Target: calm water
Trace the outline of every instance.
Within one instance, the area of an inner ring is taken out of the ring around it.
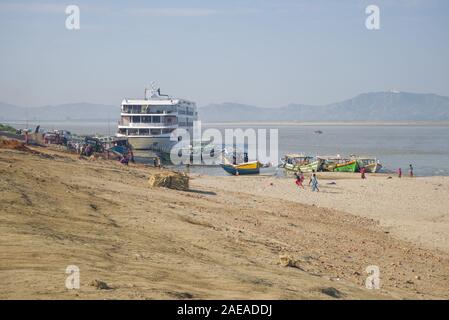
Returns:
[[[413,164],[416,174],[421,176],[434,175],[449,175],[449,126],[397,126],[387,125],[383,126],[325,125],[309,125],[305,126],[295,125],[250,126],[255,129],[262,128],[274,128],[279,130],[279,156],[288,153],[305,153],[311,155],[332,155],[339,154],[343,156],[353,154],[377,157],[387,170],[395,170],[400,167],[406,172],[409,164]],[[117,125],[113,122],[78,123],[68,122],[53,123],[41,123],[42,127],[51,129],[62,128],[81,134],[113,134]],[[191,168],[192,171],[206,172],[210,174],[224,174],[221,168]],[[240,128],[244,130],[250,127],[248,126],[237,125],[213,126],[221,131],[227,128]],[[203,130],[211,127],[203,124]],[[314,132],[318,130],[322,130],[322,135]],[[30,128],[36,124],[29,123]],[[20,124],[14,125],[21,128]]]
[[[414,166],[415,174],[423,176],[436,175],[449,175],[449,126],[443,126],[362,126],[346,125],[298,126],[283,125],[279,126],[250,126],[255,129],[262,128],[274,128],[279,130],[279,156],[289,153],[304,153],[310,155],[332,155],[339,154],[344,157],[353,154],[377,157],[381,162],[386,170],[395,170],[400,167],[406,172],[410,163]],[[227,128],[249,128],[240,126],[227,126]],[[218,129],[225,130],[224,126],[219,126]],[[322,130],[322,134],[314,133]]]

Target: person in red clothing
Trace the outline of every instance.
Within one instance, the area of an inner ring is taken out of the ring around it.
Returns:
[[[298,171],[300,172],[295,173],[296,179],[296,181],[295,182],[298,187],[305,189],[303,185],[304,177],[304,176],[301,170]]]

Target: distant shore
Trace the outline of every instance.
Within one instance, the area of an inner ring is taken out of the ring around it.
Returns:
[[[443,121],[439,122],[431,121],[400,121],[396,122],[388,121],[382,122],[384,121],[334,121],[312,122],[313,121],[303,122],[289,121],[283,122],[275,121],[273,122],[203,122],[202,124],[207,126],[211,126],[215,125],[220,126],[238,126],[236,125],[245,126],[262,126],[260,125],[267,126],[271,125],[273,126],[277,125],[278,126],[449,126],[449,121]]]
[[[449,121],[258,121],[250,122],[244,121],[240,122],[236,121],[230,122],[208,122],[202,121],[202,125],[211,126],[215,125],[222,126],[228,125],[231,126],[241,125],[239,126],[264,125],[295,126],[374,126],[449,126]],[[0,123],[12,125],[17,125],[21,126],[27,124],[33,125],[50,123],[51,124],[62,123],[60,124],[81,123],[89,122],[92,123],[108,123],[112,126],[114,126],[118,120],[118,116],[117,119],[70,119],[50,120],[42,119],[38,120],[34,119],[30,120],[0,120]]]

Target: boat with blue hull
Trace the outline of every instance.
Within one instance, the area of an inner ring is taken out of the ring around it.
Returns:
[[[245,163],[237,164],[230,164],[228,163],[222,164],[222,168],[228,173],[232,175],[244,175],[259,174],[260,172],[261,163],[258,161],[254,161]]]

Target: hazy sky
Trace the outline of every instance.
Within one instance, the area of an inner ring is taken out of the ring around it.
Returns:
[[[363,92],[393,89],[416,92],[430,92],[449,96],[449,0],[342,0],[336,1],[306,0],[136,1],[41,1],[0,0],[0,102],[29,106],[75,102],[88,102],[120,105],[122,98],[142,97],[144,86],[155,80],[164,92],[196,101],[199,105],[224,102],[237,102],[262,106],[281,106],[291,103],[322,104],[345,99]],[[370,31],[365,26],[365,7],[373,3],[380,7],[380,31]],[[80,30],[66,30],[65,7],[74,3],[80,7]]]

